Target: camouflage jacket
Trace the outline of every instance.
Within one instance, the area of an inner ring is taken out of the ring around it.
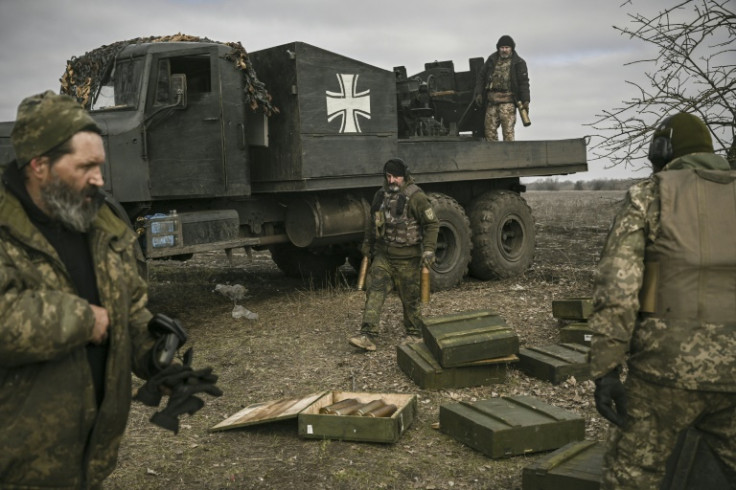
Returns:
[[[518,55],[515,50],[512,52],[511,61],[509,87],[516,101],[526,102],[530,102],[530,83],[526,61]],[[492,77],[500,56],[497,52],[493,52],[486,60],[483,66],[478,72],[474,89],[474,98],[478,96],[486,97],[486,90]]]
[[[149,377],[148,362],[153,341],[146,329],[151,313],[146,309],[147,285],[138,273],[133,244],[136,236],[105,205],[101,208],[90,232],[90,243],[101,303],[109,312],[110,320],[104,399],[98,411],[85,345],[93,332],[94,316],[86,301],[75,294],[69,275],[54,249],[31,223],[18,199],[4,187],[0,185],[0,422],[0,488],[81,488],[99,485],[115,468],[118,449],[127,421],[131,400],[131,371],[144,378]]]
[[[371,212],[364,231],[364,240],[361,251],[364,256],[379,252],[392,257],[408,258],[421,256],[422,251],[435,251],[439,227],[439,222],[434,212],[428,197],[421,189],[412,192],[406,204],[408,208],[406,213],[410,219],[416,222],[420,231],[421,243],[415,246],[397,246],[384,240],[381,236],[377,236],[376,211],[380,213],[384,211],[378,211],[388,193],[388,184],[384,182],[384,186],[375,193],[371,207]],[[404,192],[410,186],[415,186],[412,178],[408,177],[399,192]],[[378,227],[385,227],[385,223],[381,225]]]
[[[677,201],[670,196],[664,201],[661,186],[685,175],[656,175],[631,187],[614,221],[601,256],[594,295],[594,311],[588,323],[594,334],[590,351],[591,375],[599,377],[627,360],[630,370],[641,377],[660,384],[683,389],[736,392],[736,319],[718,321],[709,318],[707,308],[697,311],[698,299],[687,302],[696,304],[695,310],[677,312],[679,305],[657,310],[653,313],[641,312],[640,296],[645,274],[645,261],[658,249],[662,253],[660,244],[671,236],[670,230],[663,231],[663,211],[672,209]],[[727,160],[713,154],[699,153],[684,156],[669,163],[661,173],[684,171],[692,173],[700,170],[715,170],[723,177],[732,176]],[[732,280],[736,270],[736,252],[721,252],[722,257],[712,257],[707,260],[716,262],[728,290],[717,292],[733,298],[736,285]],[[678,291],[679,295],[708,298],[707,285],[690,280],[687,291]],[[660,282],[659,288],[673,293],[668,279]],[[692,227],[706,226],[706,221],[701,222],[696,218]],[[732,240],[734,235],[723,232],[722,239]],[[719,250],[729,250],[734,247],[731,241]],[[713,210],[721,220],[723,210]],[[691,265],[697,276],[698,265]],[[705,303],[718,300],[706,299]],[[734,213],[732,203],[730,213]]]

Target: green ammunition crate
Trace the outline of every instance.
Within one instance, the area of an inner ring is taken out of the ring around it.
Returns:
[[[211,432],[222,431],[290,419],[297,419],[299,437],[314,439],[333,439],[363,442],[390,443],[397,442],[416,417],[417,411],[416,395],[360,392],[325,391],[298,398],[277,400],[250,405],[210,428]],[[363,404],[380,398],[387,404],[394,404],[398,408],[390,417],[374,417],[354,415],[330,415],[320,413],[320,409],[349,398],[354,398]]]
[[[443,368],[458,367],[472,362],[514,355],[518,353],[519,341],[517,334],[506,324],[504,319],[491,310],[478,310],[424,319],[423,338],[428,349]]]
[[[462,443],[492,458],[501,458],[542,451],[557,449],[572,441],[583,440],[585,436],[585,421],[583,417],[571,412],[548,404],[534,397],[528,396],[513,396],[481,400],[473,403],[463,402],[446,403],[440,406],[440,430]]]
[[[570,443],[551,453],[539,459],[533,464],[523,469],[522,478],[522,490],[598,490],[600,486],[605,445],[595,441],[585,440]]]
[[[574,322],[560,329],[560,341],[563,343],[574,343],[589,346],[591,342],[593,333],[590,329],[587,322]]]
[[[560,344],[551,344],[543,346],[520,348],[518,369],[529,375],[539,379],[549,381],[554,384],[558,384],[573,376],[579,381],[590,379],[590,370],[587,356],[590,348],[586,346],[572,343],[564,343]]]
[[[428,389],[459,388],[503,383],[506,379],[508,363],[513,362],[518,362],[518,357],[511,356],[483,361],[479,361],[470,365],[452,368],[442,368],[423,342],[415,342],[397,345],[397,362],[401,370],[421,388]]]
[[[566,320],[587,320],[593,311],[593,307],[592,298],[568,298],[570,299],[558,300],[553,300],[552,304],[553,316],[556,318]]]

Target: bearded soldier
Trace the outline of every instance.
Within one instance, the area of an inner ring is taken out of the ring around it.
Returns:
[[[420,272],[422,265],[429,267],[434,263],[439,224],[427,196],[414,182],[405,163],[400,159],[394,158],[387,161],[384,166],[384,185],[374,196],[361,250],[364,257],[372,257],[367,283],[367,293],[360,334],[348,339],[351,345],[367,351],[376,350],[374,340],[379,334],[378,327],[381,311],[387,295],[396,287],[403,305],[403,322],[407,335],[420,338],[422,322],[419,309],[420,299]]]
[[[736,196],[736,174],[725,159],[714,154],[711,135],[702,120],[685,112],[664,119],[655,130],[648,155],[655,172],[650,178],[631,187],[609,233],[601,257],[594,295],[594,312],[588,322],[594,333],[589,356],[592,375],[596,378],[595,402],[599,412],[617,426],[611,432],[605,461],[603,488],[628,489],[659,488],[683,431],[698,431],[720,467],[736,482]],[[619,378],[624,361],[629,368],[625,385]]]
[[[498,141],[498,129],[501,125],[503,141],[515,141],[516,106],[519,101],[523,109],[528,113],[530,101],[530,91],[528,71],[526,62],[518,55],[515,49],[516,45],[511,36],[503,35],[496,44],[497,51],[490,55],[478,74],[474,91],[474,101],[478,107],[482,107],[484,100],[486,109],[484,127],[486,141]]]
[[[177,432],[179,414],[196,412],[204,403],[192,394],[205,392],[218,397],[221,393],[210,370],[193,371],[188,365],[156,362],[164,345],[156,331],[167,331],[169,326],[161,323],[162,318],[177,325],[177,339],[186,340],[179,323],[165,316],[153,316],[147,308],[147,285],[139,274],[134,232],[114,214],[101,193],[105,152],[100,128],[75,99],[48,91],[22,100],[11,136],[16,159],[6,167],[0,187],[0,422],[0,488],[98,488],[114,469],[131,402],[131,372],[148,381],[136,398],[152,406],[158,406],[164,386],[170,394],[168,407],[154,416],[153,422]]]

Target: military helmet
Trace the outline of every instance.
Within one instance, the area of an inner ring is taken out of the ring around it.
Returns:
[[[714,153],[710,132],[704,122],[698,117],[688,113],[681,112],[663,119],[655,129],[649,149],[648,157],[655,170],[659,170],[672,160],[688,154],[701,152]]]

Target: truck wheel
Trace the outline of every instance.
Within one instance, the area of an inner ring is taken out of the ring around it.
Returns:
[[[482,195],[472,202],[469,209],[470,221],[473,232],[473,248],[470,272],[474,277],[485,280],[493,278],[509,278],[523,273],[532,264],[535,247],[535,234],[534,221],[529,207],[524,199],[518,194],[511,191],[502,190],[489,192]]]
[[[286,243],[268,246],[273,260],[281,271],[287,276],[307,280],[313,280],[321,284],[332,281],[337,275],[337,269],[345,263],[345,255],[323,254],[317,254],[306,248],[298,247],[290,243]]]
[[[470,260],[472,247],[470,223],[462,207],[452,198],[446,195],[438,193],[430,193],[428,196],[432,204],[433,210],[439,221],[439,231],[436,250],[436,261],[432,268],[431,275],[431,284],[433,290],[449,289],[459,284],[467,273]]]

